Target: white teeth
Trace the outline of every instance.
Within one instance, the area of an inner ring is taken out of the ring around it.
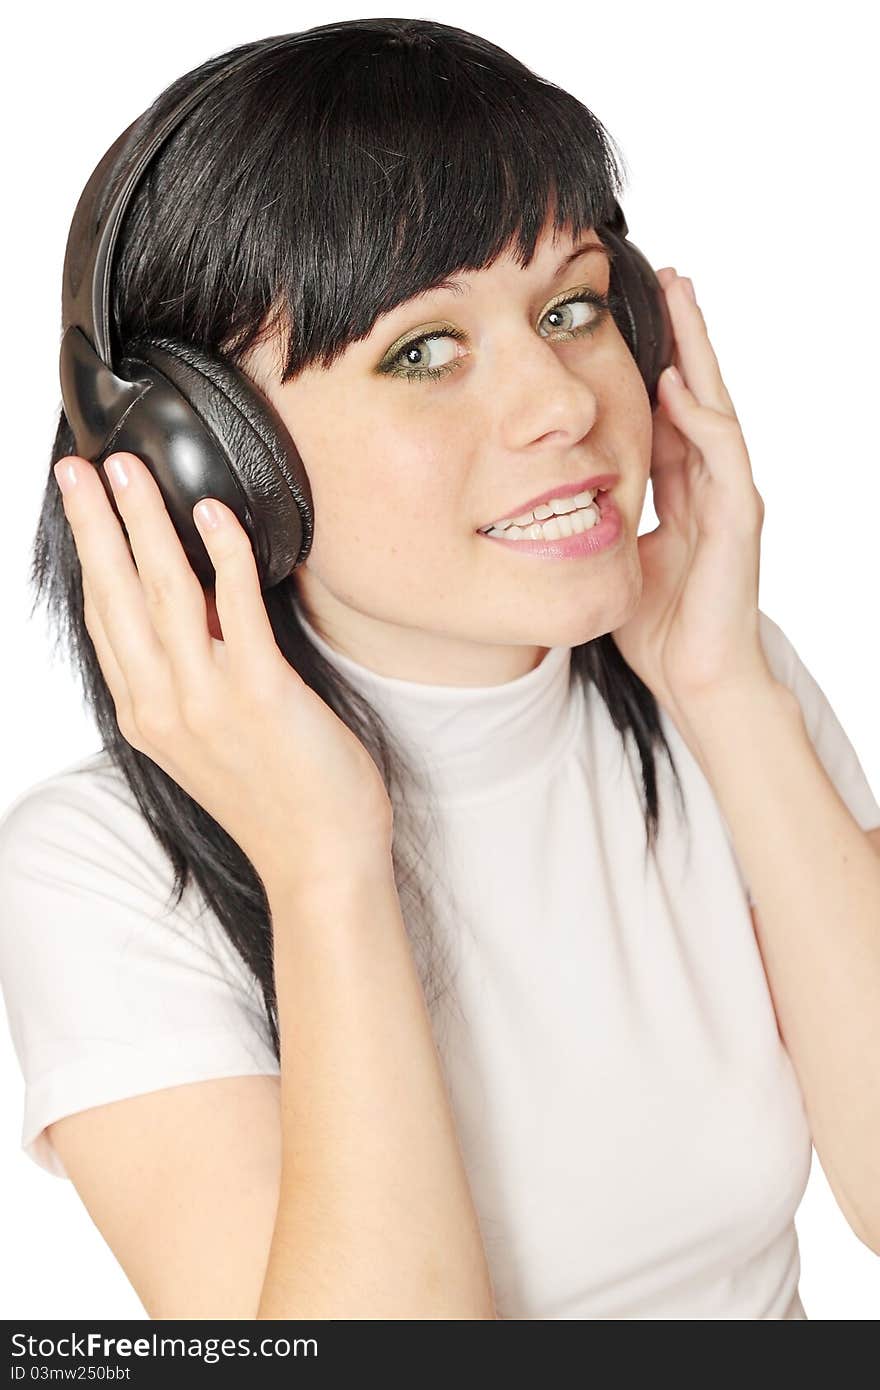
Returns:
[[[555,540],[583,532],[593,527],[600,519],[598,507],[594,504],[582,510],[577,510],[571,513],[557,516],[553,515],[543,522],[533,522],[525,527],[510,525],[505,528],[492,527],[485,533],[491,536],[501,536],[508,540]]]
[[[498,520],[490,526],[481,529],[486,533],[512,527],[526,528],[537,522],[547,521],[552,517],[566,516],[577,510],[589,507],[599,489],[586,490],[567,498],[554,498],[530,511],[515,517]]]

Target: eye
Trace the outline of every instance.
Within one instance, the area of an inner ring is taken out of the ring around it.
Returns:
[[[543,318],[555,317],[564,321],[560,324],[554,325],[565,339],[592,333],[603,321],[610,309],[609,297],[585,288],[556,302],[545,311]],[[575,312],[571,313],[574,305]]]
[[[412,381],[440,378],[460,366],[463,360],[452,348],[433,350],[433,345],[448,340],[455,342],[466,342],[466,334],[460,330],[449,326],[409,340],[379,369],[380,373]],[[562,320],[561,325],[551,325],[555,332],[541,335],[564,341],[592,334],[604,321],[611,311],[610,293],[604,295],[587,287],[556,300],[542,315],[542,320],[552,316]]]
[[[401,377],[410,381],[417,381],[425,378],[436,379],[455,369],[460,363],[460,358],[456,357],[454,347],[443,349],[434,350],[434,345],[450,339],[453,343],[466,341],[466,334],[462,331],[449,326],[412,339],[401,347],[380,370],[385,374]]]

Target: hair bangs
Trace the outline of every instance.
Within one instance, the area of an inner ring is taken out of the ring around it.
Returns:
[[[610,133],[583,103],[480,36],[435,22],[362,20],[316,27],[269,51],[257,44],[236,79],[220,84],[186,117],[158,155],[128,210],[118,284],[124,287],[114,312],[126,338],[146,331],[216,343],[216,309],[227,311],[222,349],[231,360],[246,361],[254,345],[278,334],[280,380],[287,381],[312,364],[329,369],[349,345],[368,336],[379,317],[416,295],[438,288],[451,275],[484,269],[506,250],[527,267],[549,217],[555,233],[602,229],[622,191],[625,162]],[[153,103],[131,157],[181,95],[175,82]],[[142,249],[157,244],[159,208],[165,220],[160,239],[175,255],[160,268]],[[217,68],[213,58],[189,75],[187,86]],[[150,288],[138,283],[146,271],[153,277]],[[152,304],[149,324],[142,310]]]
[[[515,65],[508,56],[492,64],[447,47],[404,48],[373,38],[342,73],[336,72],[330,89],[312,93],[314,105],[304,126],[302,108],[295,119],[296,133],[284,153],[294,164],[291,186],[301,186],[300,158],[333,172],[324,185],[322,199],[300,204],[286,262],[280,267],[279,312],[288,328],[283,380],[314,362],[328,368],[350,344],[368,335],[379,317],[417,295],[439,287],[453,274],[486,268],[507,249],[523,267],[531,262],[539,235],[551,217],[554,233],[599,228],[612,212],[623,182],[613,144],[599,121],[574,98]],[[320,258],[301,256],[301,246],[320,246]]]

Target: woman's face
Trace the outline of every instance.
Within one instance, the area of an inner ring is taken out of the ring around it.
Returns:
[[[552,226],[546,227],[527,270],[506,256],[480,272],[450,277],[464,292],[439,289],[400,305],[377,321],[368,337],[350,346],[329,370],[314,366],[281,386],[277,342],[255,348],[245,368],[279,411],[294,439],[309,477],[315,509],[314,539],[308,559],[293,572],[306,616],[333,647],[381,674],[434,684],[487,685],[508,681],[536,667],[550,646],[579,644],[621,626],[639,601],[642,583],[636,540],[650,470],[652,411],[642,378],[610,313],[591,334],[570,335],[596,322],[601,311],[587,303],[572,303],[553,314],[553,302],[585,287],[603,294],[609,289],[610,264],[594,231],[552,242]],[[517,505],[556,487],[608,472],[620,475],[613,489],[624,533],[612,548],[576,558],[545,558],[482,538],[478,529],[523,510]],[[597,247],[559,270],[560,262],[582,244]],[[417,342],[419,336],[451,328],[463,335]],[[417,373],[451,364],[434,380]]]

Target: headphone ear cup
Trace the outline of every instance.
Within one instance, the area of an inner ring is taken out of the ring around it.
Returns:
[[[603,235],[614,251],[610,284],[612,313],[636,362],[646,386],[652,410],[656,407],[658,382],[661,374],[673,361],[675,336],[663,289],[649,261],[633,243],[612,229],[604,228]]]
[[[123,449],[138,455],[151,470],[185,550],[204,587],[214,587],[214,567],[192,518],[194,504],[204,496],[215,496],[233,510],[252,542],[262,590],[278,584],[308,556],[313,537],[314,521],[312,495],[305,469],[289,431],[272,403],[239,369],[188,344],[166,337],[140,339],[127,346],[120,359],[119,375],[146,388],[123,418],[103,456]]]

